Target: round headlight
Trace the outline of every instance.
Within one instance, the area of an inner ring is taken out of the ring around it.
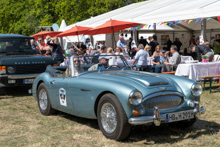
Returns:
[[[198,83],[194,83],[192,86],[191,91],[193,96],[200,96],[202,93],[202,86]]]
[[[12,73],[10,74],[15,73],[15,68],[11,66],[10,65],[7,69],[8,73]]]
[[[141,92],[137,91],[133,91],[133,93],[132,91],[129,97],[129,100],[130,104],[135,105],[135,106],[141,104],[142,100],[143,97]]]

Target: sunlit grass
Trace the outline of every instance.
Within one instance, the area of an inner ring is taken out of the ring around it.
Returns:
[[[220,132],[219,134],[220,126],[220,93],[215,91],[214,89],[218,87],[218,83],[214,82],[213,94],[209,94],[208,88],[209,84],[206,85],[206,90],[201,97],[201,106],[205,106],[207,110],[206,114],[202,115],[200,119],[195,123],[193,127],[186,129],[175,128],[170,126],[164,125],[158,127],[150,126],[152,127],[140,126],[132,127],[131,133],[127,140],[123,142],[117,142],[112,140],[106,139],[98,128],[98,124],[96,120],[85,119],[73,116],[63,113],[58,113],[57,115],[49,116],[45,116],[41,115],[36,102],[32,96],[26,94],[26,91],[21,92],[19,91],[15,92],[19,94],[12,93],[5,96],[0,96],[0,146],[40,146],[78,146],[82,147],[93,146],[104,146],[108,147],[129,146],[135,147],[136,146],[172,146],[220,146]]]

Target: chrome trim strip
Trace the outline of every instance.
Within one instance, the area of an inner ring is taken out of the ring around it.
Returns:
[[[40,74],[27,74],[25,75],[8,75],[8,79],[22,79],[31,78],[35,78]]]
[[[152,123],[156,120],[154,116],[154,115],[150,116],[143,116],[139,117],[129,118],[128,123],[132,125],[141,125],[145,124]],[[166,114],[162,114],[164,115],[160,115],[160,121],[163,122],[161,121],[165,122],[166,120]],[[206,112],[206,109],[203,107],[200,108],[200,113],[203,114]],[[195,116],[197,112],[194,112]]]

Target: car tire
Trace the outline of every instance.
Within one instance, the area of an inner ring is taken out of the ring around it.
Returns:
[[[99,102],[97,111],[98,123],[99,127],[101,130],[104,136],[107,138],[119,141],[123,140],[129,135],[131,127],[129,123],[128,124],[128,119],[126,114],[120,102],[115,95],[109,93],[102,96]]]
[[[192,126],[193,126],[193,125],[196,121],[197,119],[194,117],[193,119],[187,120],[176,122],[176,126],[179,128],[186,129],[184,128],[188,128]]]
[[[5,95],[6,93],[6,89],[3,87],[4,88],[0,88],[0,95]]]
[[[50,100],[49,96],[48,91],[45,84],[43,83],[41,83],[38,88],[37,94],[38,100],[38,106],[41,113],[46,116],[51,115],[55,113],[55,111],[51,106]]]

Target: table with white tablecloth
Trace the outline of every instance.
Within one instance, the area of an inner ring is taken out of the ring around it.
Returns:
[[[220,62],[211,62],[203,63],[199,62],[199,63],[180,64],[178,65],[175,75],[180,76],[189,77],[187,78],[191,79],[195,81],[198,81],[203,80],[197,76],[217,75],[220,73]]]
[[[193,61],[194,59],[193,60],[192,56],[181,56],[181,62],[189,61]]]

